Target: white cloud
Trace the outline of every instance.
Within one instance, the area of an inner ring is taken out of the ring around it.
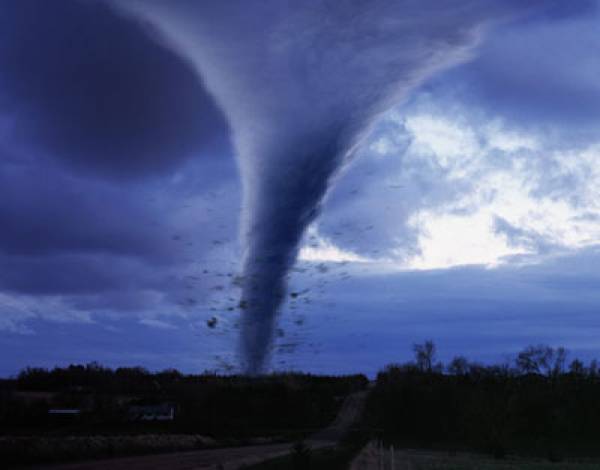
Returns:
[[[503,258],[511,255],[526,254],[527,250],[520,247],[511,247],[504,239],[493,232],[493,220],[489,211],[484,210],[466,216],[447,214],[436,214],[430,211],[424,211],[412,217],[410,223],[419,226],[421,234],[419,239],[421,254],[413,257],[405,264],[408,269],[433,269],[448,268],[460,265],[484,265],[492,267],[499,264]]]
[[[540,144],[536,136],[519,133],[513,129],[511,130],[506,129],[500,119],[495,119],[484,125],[483,130],[489,148],[494,148],[506,152],[513,152],[527,150],[539,150]]]
[[[547,254],[548,250],[570,250],[600,244],[600,208],[600,142],[587,147],[568,150],[546,146],[542,135],[507,127],[500,118],[476,116],[458,105],[443,109],[435,105],[427,97],[393,111],[383,118],[353,170],[358,174],[379,166],[378,182],[368,181],[357,199],[348,198],[344,208],[325,212],[324,219],[343,216],[347,226],[352,228],[349,218],[368,220],[376,233],[361,232],[362,246],[368,246],[369,236],[379,246],[386,246],[374,237],[384,234],[390,241],[388,248],[374,257],[362,249],[349,250],[333,236],[323,245],[303,249],[302,258],[327,259],[394,261],[398,269],[435,269],[474,264],[494,267],[514,259],[513,255],[527,255],[530,261]],[[340,193],[347,192],[342,178]],[[389,192],[390,185],[400,191],[394,194]],[[381,204],[390,205],[383,212]]]
[[[446,136],[445,141],[450,142],[447,153],[439,139],[433,138],[435,152],[430,155],[447,166],[449,179],[465,179],[471,183],[459,199],[444,205],[416,212],[408,222],[419,227],[421,255],[408,263],[415,267],[437,268],[476,263],[493,266],[509,255],[531,253],[532,246],[516,246],[494,231],[493,220],[499,216],[517,229],[532,233],[546,245],[554,245],[570,249],[582,247],[600,242],[600,224],[598,220],[586,218],[585,214],[597,212],[600,199],[597,189],[600,185],[600,172],[594,162],[599,154],[597,149],[591,148],[578,153],[538,149],[535,136],[505,135],[497,125],[485,127],[487,145],[474,145],[473,130],[448,126],[442,121],[436,128],[453,129],[453,134]],[[544,188],[552,184],[552,178],[575,177],[575,183],[571,186],[561,183],[559,197]],[[486,163],[498,149],[503,151],[503,157],[509,161],[509,166],[498,168]],[[469,208],[466,214],[454,214],[462,208]],[[426,133],[415,140],[423,140],[428,138]],[[460,148],[466,152],[459,156]],[[460,163],[461,158],[469,164]]]
[[[458,122],[454,122],[431,115],[417,114],[406,117],[406,128],[413,136],[413,142],[410,151],[421,155],[430,155],[443,168],[455,168],[464,165],[466,158],[479,154],[480,146],[472,129]]]

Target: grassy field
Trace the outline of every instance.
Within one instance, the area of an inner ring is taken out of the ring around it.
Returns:
[[[448,455],[448,453],[411,450],[395,451],[395,469],[430,470],[596,470],[600,469],[600,459],[567,460],[559,462],[551,462],[547,460],[510,457],[501,460],[497,460],[477,454],[460,453],[455,455]],[[385,452],[386,469],[390,468],[390,452]]]
[[[594,463],[575,463],[563,462],[559,463],[541,462],[518,460],[502,462],[485,460],[474,460],[461,462],[450,459],[441,459],[437,460],[427,460],[415,463],[412,467],[416,470],[559,470],[598,470],[600,467],[600,462]]]

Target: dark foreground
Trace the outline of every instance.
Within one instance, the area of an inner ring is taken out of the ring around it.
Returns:
[[[77,470],[157,470],[161,469],[180,470],[211,468],[227,470],[248,466],[295,452],[295,445],[288,443],[277,444],[235,447],[133,457],[122,458],[58,465],[38,465],[26,468],[34,469]],[[329,426],[315,434],[305,441],[308,452],[335,446],[361,416],[367,392],[355,392],[347,397],[334,421]]]
[[[94,365],[51,371],[28,370],[11,384],[0,405],[0,427],[5,426],[0,441],[1,463],[37,465],[79,460],[92,463],[63,465],[55,468],[97,469],[102,468],[236,468],[261,462],[254,470],[346,468],[320,465],[325,461],[350,461],[367,441],[379,442],[397,469],[493,469],[600,468],[599,428],[600,418],[600,367],[597,361],[568,360],[566,350],[539,345],[526,348],[513,361],[497,365],[481,365],[458,356],[446,365],[436,360],[435,345],[430,341],[414,346],[415,361],[392,365],[379,372],[376,383],[369,385],[365,376],[323,377],[300,374],[284,374],[262,377],[184,376],[175,372],[149,373],[138,370],[109,370]],[[74,420],[55,421],[48,413],[48,406],[80,407],[82,413]],[[136,414],[139,410],[167,412],[172,405],[176,416],[167,421],[139,421]],[[342,436],[360,422],[360,437],[351,446]],[[360,468],[378,468],[376,463],[362,462]],[[312,462],[310,466],[297,464],[294,459]],[[291,443],[305,442],[304,449]],[[155,454],[147,457],[131,457],[148,453]],[[343,446],[344,459],[337,459]],[[93,449],[91,442],[101,442]]]
[[[362,376],[344,377],[313,376],[308,374],[277,374],[261,377],[202,375],[184,375],[174,371],[152,373],[139,368],[108,369],[95,364],[50,370],[26,369],[17,378],[0,382],[0,466],[33,465],[97,460],[172,452],[202,451],[211,456],[213,450],[227,447],[249,449],[256,444],[275,445],[305,440],[328,426],[335,419],[347,395],[363,390],[368,380]],[[336,440],[330,436],[323,435],[318,440]]]
[[[81,470],[162,470],[168,469],[178,470],[214,468],[233,469],[260,462],[264,460],[287,454],[291,451],[291,444],[281,444],[237,447],[152,455],[122,458],[48,466],[40,465],[26,468],[36,469]]]
[[[373,441],[366,445],[348,468],[352,470],[397,470],[598,470],[600,466],[600,459],[575,459],[558,463],[553,463],[540,458],[526,458],[515,456],[508,457],[504,459],[495,459],[488,455],[464,452],[453,453],[438,451],[410,449],[393,449],[389,447],[381,447],[379,442]]]

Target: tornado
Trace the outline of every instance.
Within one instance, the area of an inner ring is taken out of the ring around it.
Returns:
[[[530,0],[210,0],[130,0],[114,3],[116,9],[134,16],[147,25],[149,33],[189,61],[228,119],[243,187],[243,204],[240,236],[244,254],[241,267],[241,313],[240,354],[244,372],[258,375],[267,370],[279,308],[284,300],[288,273],[296,259],[303,233],[316,217],[331,185],[380,114],[404,99],[410,91],[437,72],[469,59],[487,29],[494,23],[507,20],[544,2]]]

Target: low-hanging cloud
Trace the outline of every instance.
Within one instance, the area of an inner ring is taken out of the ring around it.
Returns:
[[[479,1],[454,0],[442,3],[405,0],[401,2],[348,0],[303,2],[299,5],[276,1],[253,3],[179,0],[171,2],[135,1],[122,6],[156,25],[167,42],[195,66],[227,117],[232,128],[243,184],[242,238],[244,247],[242,304],[244,308],[242,324],[241,351],[245,369],[252,374],[264,370],[273,336],[276,314],[284,297],[287,272],[296,258],[299,243],[306,228],[315,218],[332,181],[380,113],[406,96],[409,91],[439,70],[467,59],[488,23],[547,2]]]
[[[596,0],[584,0],[576,2],[556,2],[552,8],[542,9],[539,14],[529,20],[501,26],[481,47],[477,58],[464,66],[452,70],[438,76],[428,85],[438,101],[457,100],[471,107],[474,112],[485,112],[502,118],[514,128],[543,134],[546,143],[571,148],[579,144],[586,145],[596,138],[599,119],[600,87],[596,78],[599,68],[596,52],[600,46],[600,38],[597,33],[600,16],[600,2]]]
[[[174,168],[185,159],[202,153],[222,151],[228,145],[226,140],[227,126],[211,97],[206,93],[191,67],[170,51],[149,38],[139,23],[118,15],[102,2],[21,0],[0,2],[0,133],[5,118],[8,137],[17,145],[27,148],[30,153],[43,154],[76,170],[90,175],[121,179],[159,174]]]

